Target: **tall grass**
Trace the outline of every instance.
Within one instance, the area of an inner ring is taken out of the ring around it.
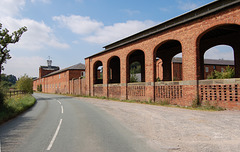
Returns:
[[[20,96],[16,96],[9,98],[5,99],[3,103],[3,106],[0,107],[0,124],[10,119],[15,117],[31,107],[35,104],[36,99],[30,95],[18,95]]]

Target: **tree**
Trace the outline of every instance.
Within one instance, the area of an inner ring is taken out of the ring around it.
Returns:
[[[9,30],[5,28],[6,29],[2,29],[2,25],[0,22],[0,76],[3,69],[4,71],[3,63],[6,63],[7,60],[11,58],[10,53],[9,55],[10,50],[7,48],[9,44],[14,44],[19,41],[21,36],[22,36],[23,33],[27,31],[27,27],[25,27],[25,26],[21,28],[17,31],[14,31],[10,36],[9,31]],[[0,78],[0,83],[1,81],[1,76]]]
[[[25,75],[20,78],[16,83],[16,86],[18,90],[25,91],[26,93],[30,93],[31,95],[33,92],[33,79],[29,77],[25,74]]]
[[[130,82],[138,82],[138,80],[135,69],[131,69],[130,72]]]
[[[7,90],[10,88],[8,87],[12,87],[16,84],[17,78],[13,75],[11,75],[1,74],[1,81],[0,86],[3,90]]]
[[[14,85],[14,83],[15,85],[17,80],[16,76],[15,76],[11,74],[7,76],[8,81]]]

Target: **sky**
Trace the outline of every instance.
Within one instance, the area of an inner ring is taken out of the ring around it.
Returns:
[[[8,74],[12,74],[19,78],[25,74],[32,77],[38,77],[38,72],[39,66],[46,66],[48,57],[53,61],[53,66],[58,66],[62,69],[80,63],[85,63],[84,58],[92,55],[104,50],[103,47],[116,41],[124,38],[156,25],[211,2],[214,0],[147,0],[59,0],[0,0],[0,23],[2,23],[3,27],[9,29],[11,33],[24,26],[28,28],[27,32],[23,34],[19,42],[8,46],[12,58],[5,64],[3,73]],[[205,54],[205,58],[222,59],[233,59],[232,48],[227,46],[219,46],[213,48]]]

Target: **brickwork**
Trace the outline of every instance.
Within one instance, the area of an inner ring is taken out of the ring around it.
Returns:
[[[223,44],[232,46],[235,54],[239,55],[238,44],[237,40],[239,39],[240,35],[235,36],[238,33],[232,33],[231,29],[239,31],[240,21],[240,5],[234,5],[232,6],[221,10],[200,18],[173,27],[153,35],[145,37],[127,44],[107,50],[96,55],[86,58],[86,82],[86,88],[89,95],[113,97],[116,91],[120,99],[150,100],[154,101],[158,101],[165,98],[170,99],[172,103],[185,106],[191,105],[193,100],[197,98],[199,89],[198,84],[198,80],[204,79],[204,68],[203,57],[206,50],[216,45]],[[144,59],[141,59],[143,67],[144,84],[129,84],[129,64],[135,60],[137,60],[137,56],[144,56]],[[109,64],[108,64],[113,57],[118,57],[120,60],[120,83],[121,89],[116,89],[111,86],[109,88]],[[156,57],[162,58],[163,74],[163,80],[171,80],[173,76],[179,77],[181,83],[180,86],[175,85],[163,86],[155,86],[156,76],[162,77],[157,70],[156,61]],[[94,66],[99,60],[102,64],[103,68],[103,79],[101,87],[94,84]],[[171,60],[173,56],[182,52],[182,64],[173,68],[182,69],[182,73],[172,73],[171,68]],[[239,58],[235,58],[235,69],[240,71]],[[132,55],[139,50],[144,54],[139,53]],[[236,77],[240,76],[236,73]]]
[[[34,89],[37,84],[43,84],[43,92],[59,93],[68,91],[73,94],[83,94],[82,91],[91,96],[102,96],[112,98],[128,99],[160,102],[167,99],[171,104],[175,104],[183,106],[191,106],[192,102],[199,97],[202,102],[208,101],[230,109],[240,109],[239,89],[239,79],[223,80],[201,80],[207,77],[208,73],[203,72],[207,66],[210,72],[215,68],[220,71],[218,66],[204,65],[204,53],[210,48],[217,45],[223,44],[231,46],[234,50],[234,54],[236,78],[240,78],[240,45],[239,40],[240,34],[240,3],[236,0],[226,0],[224,4],[220,1],[216,1],[206,6],[181,16],[125,39],[119,41],[105,47],[106,50],[85,59],[86,77],[84,80],[79,79],[78,71],[68,71],[65,79],[64,76],[55,75],[34,81]],[[137,60],[141,65],[141,83],[130,83],[130,70],[129,65]],[[171,63],[173,57],[178,53],[182,53],[182,64],[175,65]],[[103,67],[102,79],[99,79],[99,66]],[[155,82],[157,77],[161,78],[162,82]],[[157,57],[161,59],[161,63],[156,61]],[[196,18],[199,12],[203,16]],[[163,70],[157,70],[161,64]],[[179,81],[171,81],[175,79]],[[216,7],[217,11],[213,8]],[[71,79],[78,78],[75,80]]]
[[[105,96],[104,93],[104,89],[103,85],[94,85],[93,90],[93,96],[95,96],[100,97]]]
[[[146,94],[146,83],[129,83],[127,87],[127,98],[130,100],[145,100]]]
[[[73,79],[69,81],[70,87],[70,94],[79,95],[87,95],[86,92],[86,83],[85,78],[78,77],[80,78],[76,79]]]
[[[116,98],[120,99],[121,97],[121,85],[117,84],[109,84],[108,87],[108,97],[111,98]]]
[[[34,80],[33,85],[33,90],[36,91],[37,91],[37,86],[41,84],[42,86],[42,92],[47,93],[51,93],[66,94],[70,93],[70,92],[73,87],[71,86],[70,88],[70,80],[76,78],[78,78],[82,76],[82,72],[86,71],[84,70],[69,70],[65,71],[61,71],[60,73],[53,74],[48,76],[47,74],[45,77]],[[77,94],[79,94],[78,92]]]
[[[209,104],[216,106],[224,107],[230,109],[240,109],[240,79],[230,79],[226,80],[205,80],[198,82],[200,83],[199,88],[199,94],[200,100],[202,103],[203,104],[207,104],[205,103],[209,102]]]

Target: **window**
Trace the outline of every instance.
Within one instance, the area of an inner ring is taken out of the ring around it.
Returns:
[[[59,73],[59,75],[59,80],[61,77]]]
[[[209,72],[209,68],[207,67],[205,67],[205,72]]]
[[[81,76],[85,77],[83,76],[85,76],[85,72],[83,70],[81,73]]]
[[[216,70],[216,66],[213,66],[213,69]]]

